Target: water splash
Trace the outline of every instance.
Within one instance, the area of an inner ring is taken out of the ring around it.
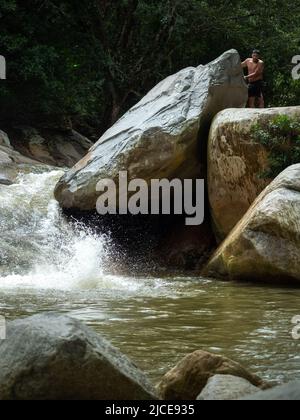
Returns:
[[[105,236],[97,235],[78,224],[67,222],[53,196],[54,186],[63,173],[62,171],[49,171],[51,172],[20,174],[16,184],[9,186],[0,186],[0,233],[1,237],[0,252],[0,281],[1,287],[26,287],[57,288],[67,289],[77,287],[96,287],[104,275],[104,262],[107,251],[108,240]]]
[[[161,294],[174,291],[169,281],[151,278],[141,278],[113,275],[114,269],[114,258],[119,259],[112,250],[111,242],[107,236],[95,234],[92,230],[79,223],[67,221],[53,195],[54,187],[64,172],[60,170],[33,172],[19,174],[16,184],[9,186],[0,186],[0,286],[1,290],[8,289],[31,290],[46,289],[70,291],[71,290],[86,290],[97,289],[119,291],[124,294],[145,295]]]

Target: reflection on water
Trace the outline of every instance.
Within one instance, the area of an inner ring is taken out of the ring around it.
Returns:
[[[300,290],[294,290],[215,282],[211,281],[186,279],[133,279],[109,277],[103,283],[103,288],[70,290],[58,290],[16,287],[0,289],[0,313],[12,318],[47,311],[57,311],[68,314],[85,322],[107,338],[131,358],[156,381],[181,358],[188,353],[197,349],[202,349],[223,354],[239,362],[265,378],[277,381],[285,381],[300,378],[300,343],[291,338],[291,318],[300,312]]]
[[[83,321],[105,336],[117,347],[131,358],[156,381],[186,354],[198,348],[223,354],[236,360],[265,378],[278,381],[300,378],[300,342],[291,339],[291,318],[300,313],[300,290],[286,289],[216,282],[203,279],[165,277],[161,278],[148,278],[120,277],[107,274],[113,266],[108,239],[85,230],[80,226],[67,223],[53,197],[53,188],[63,172],[59,171],[21,174],[16,185],[0,187],[0,314],[12,319],[46,311],[55,311],[66,313]]]

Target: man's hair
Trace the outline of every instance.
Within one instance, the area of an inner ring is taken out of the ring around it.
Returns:
[[[252,53],[253,54],[261,55],[261,54],[260,50],[256,49],[254,49]]]

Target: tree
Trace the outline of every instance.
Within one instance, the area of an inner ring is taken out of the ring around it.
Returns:
[[[249,6],[249,2],[243,0],[73,0],[0,0],[1,31],[0,54],[6,56],[8,69],[8,80],[0,85],[0,114],[3,121],[34,123],[54,122],[61,125],[70,120],[88,133],[94,132],[100,134],[159,81],[168,75],[190,65],[195,66],[210,61],[226,50],[232,48],[238,49],[244,58],[254,46],[262,48],[266,63],[268,86],[267,95],[269,102],[275,105],[299,103],[299,89],[293,84],[290,76],[292,56],[299,52],[299,36],[300,6],[289,0],[283,2],[275,0],[264,1],[259,0]]]

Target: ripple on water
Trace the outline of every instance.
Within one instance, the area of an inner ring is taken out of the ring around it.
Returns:
[[[221,353],[238,361],[266,379],[285,380],[300,379],[299,350],[300,343],[291,338],[291,318],[300,313],[300,290],[285,289],[217,282],[205,279],[185,278],[179,276],[149,277],[130,277],[111,275],[109,269],[113,263],[108,238],[85,230],[81,226],[67,223],[53,197],[53,188],[63,172],[53,171],[48,173],[21,175],[17,184],[10,187],[0,187],[0,256],[1,260],[0,279],[0,314],[12,318],[22,317],[45,311],[55,311],[67,314],[81,320],[109,339],[115,346],[128,355],[155,380],[172,367],[187,353],[200,349]],[[106,265],[107,256],[110,265]]]

